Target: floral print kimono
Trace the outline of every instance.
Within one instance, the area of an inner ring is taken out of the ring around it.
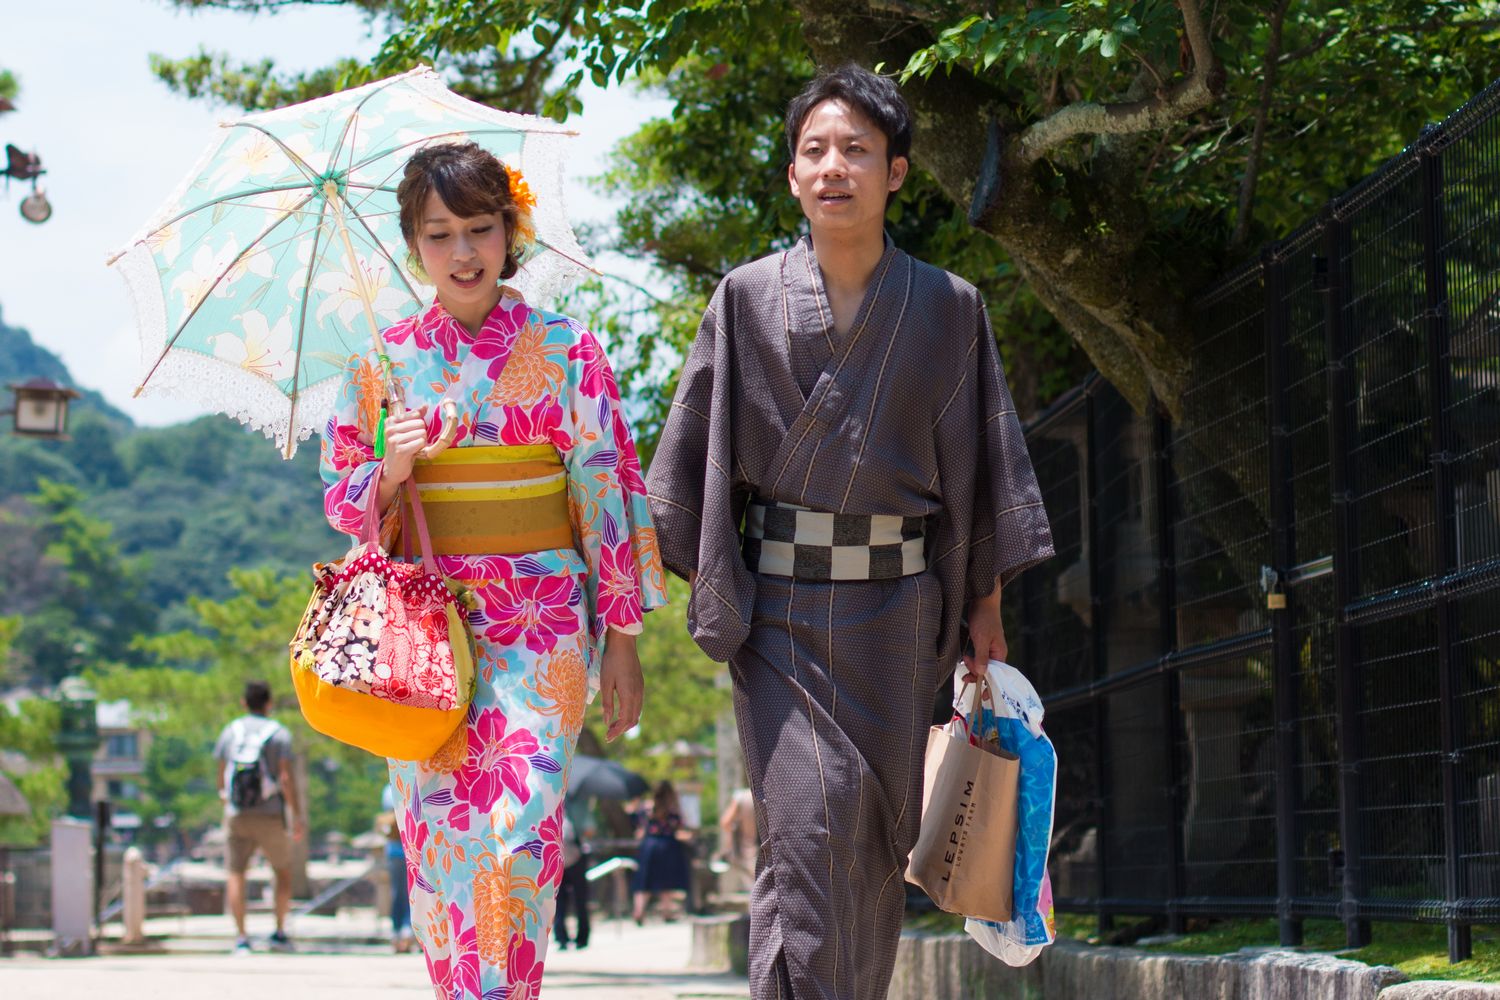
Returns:
[[[605,629],[637,634],[645,611],[665,603],[664,578],[637,457],[608,360],[592,333],[565,316],[532,309],[509,286],[478,334],[473,336],[439,304],[384,331],[386,350],[410,407],[429,405],[430,437],[438,436],[440,400],[457,401],[460,419],[455,447],[551,444],[564,462],[575,547],[514,555],[453,555],[436,557],[442,573],[471,587],[478,603],[470,613],[478,648],[478,683],[466,722],[430,761],[389,761],[406,858],[414,932],[422,944],[438,1000],[535,1000],[563,867],[560,841],[567,771],[597,677]],[[376,467],[372,447],[383,390],[374,351],[351,359],[349,375],[324,435],[321,463],[327,517],[337,530],[357,536]]]

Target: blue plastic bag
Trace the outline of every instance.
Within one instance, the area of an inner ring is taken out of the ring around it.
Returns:
[[[981,946],[1014,967],[1030,964],[1056,936],[1051,885],[1046,866],[1053,824],[1057,767],[1055,751],[1042,729],[1043,706],[1034,688],[1016,668],[998,661],[990,661],[986,680],[994,698],[982,701],[979,736],[984,739],[997,738],[1002,749],[1020,757],[1016,858],[1013,879],[1013,913],[1009,922],[966,919],[965,929]],[[963,688],[961,663],[955,674],[955,705]]]

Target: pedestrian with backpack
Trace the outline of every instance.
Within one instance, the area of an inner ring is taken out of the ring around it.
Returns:
[[[291,738],[286,728],[270,717],[271,691],[266,681],[252,680],[245,684],[243,703],[248,713],[230,722],[220,734],[213,752],[217,767],[219,796],[224,803],[227,877],[226,888],[227,902],[238,932],[234,953],[247,954],[252,950],[246,928],[246,871],[257,848],[264,855],[274,874],[275,932],[268,938],[272,950],[287,951],[292,947],[284,928],[291,901],[292,840],[305,836],[305,821],[298,809]]]

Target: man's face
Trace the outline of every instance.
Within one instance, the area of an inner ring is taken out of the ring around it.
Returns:
[[[815,106],[803,123],[794,158],[787,171],[791,189],[814,229],[830,232],[882,230],[888,195],[901,187],[908,168],[907,158],[899,157],[887,164],[887,136],[863,113],[840,100],[827,100]]]

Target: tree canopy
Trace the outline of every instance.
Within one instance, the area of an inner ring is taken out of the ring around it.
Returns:
[[[784,243],[799,223],[780,177],[785,162],[772,127],[786,99],[815,66],[853,60],[900,75],[918,121],[913,159],[926,175],[892,211],[921,210],[927,258],[979,282],[999,313],[1002,345],[1016,332],[1010,355],[1066,368],[1066,350],[1043,336],[1042,310],[1139,409],[1154,395],[1179,416],[1196,337],[1185,303],[1227,266],[1294,225],[1500,73],[1500,4],[1493,0],[1400,0],[1204,3],[1199,0],[1072,0],[1050,3],[883,0],[625,0],[358,0],[387,38],[374,62],[279,78],[269,65],[230,67],[207,56],[157,63],[162,76],[190,93],[210,93],[244,106],[378,77],[426,60],[449,72],[468,95],[554,115],[576,107],[580,81],[619,85],[632,76],[665,89],[677,104],[670,119],[650,123],[621,150],[613,181],[643,196],[621,215],[618,247],[657,262],[689,297],[726,268]],[[283,0],[178,0],[179,4],[265,11],[286,6]],[[692,334],[676,316],[660,333],[677,347]]]

